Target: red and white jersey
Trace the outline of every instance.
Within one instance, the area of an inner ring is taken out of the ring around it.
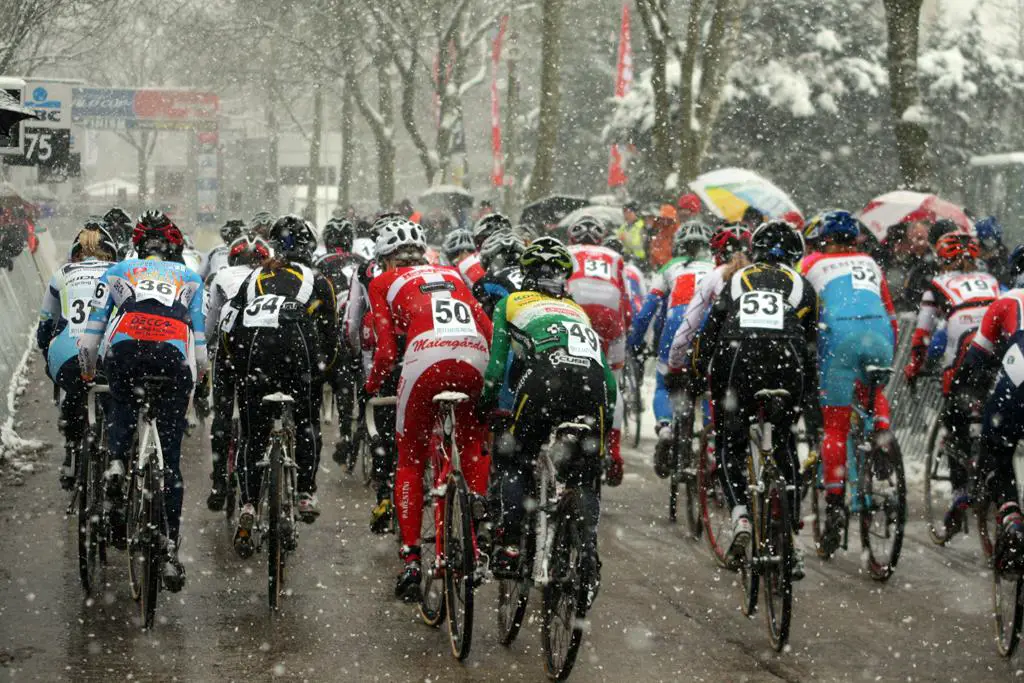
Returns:
[[[698,290],[699,285],[706,275],[715,268],[710,262],[700,261],[686,262],[682,260],[672,260],[652,277],[651,292],[665,299],[668,309],[689,305]]]
[[[1024,289],[1013,289],[1002,296],[988,307],[978,331],[973,340],[973,344],[991,354],[996,352],[1001,345],[1010,340],[1024,330]]]
[[[623,335],[632,316],[624,275],[624,260],[619,254],[609,248],[593,245],[572,245],[567,248],[574,260],[574,270],[568,281],[568,292],[574,301],[586,311],[595,330],[606,343]]]
[[[474,284],[486,274],[486,270],[483,267],[478,253],[474,252],[460,261],[456,266],[468,287],[472,288]]]
[[[406,339],[406,359],[416,357],[421,364],[431,358],[439,360],[466,358],[477,365],[482,357],[481,373],[486,362],[493,325],[457,271],[451,268],[425,265],[389,270],[374,278],[369,284],[369,299],[377,342],[372,369],[366,383],[367,392],[375,393],[389,374],[398,357],[398,336]]]
[[[708,311],[724,289],[726,282],[725,274],[727,270],[736,270],[727,263],[716,267],[703,277],[699,283],[697,290],[691,298],[682,322],[677,329],[671,345],[668,364],[670,372],[679,372],[685,365],[688,352],[693,340],[703,325]]]
[[[954,271],[938,275],[931,280],[923,295],[912,342],[913,347],[927,346],[940,318],[946,320],[947,340],[942,367],[950,367],[956,359],[965,336],[979,327],[989,305],[1000,296],[999,283],[993,275],[979,271],[966,273]]]
[[[648,290],[643,272],[634,264],[627,262],[624,265],[624,277],[627,288],[627,294],[630,300],[632,313],[634,315],[638,313],[643,306],[643,302]]]

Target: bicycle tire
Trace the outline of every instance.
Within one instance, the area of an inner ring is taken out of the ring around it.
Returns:
[[[146,517],[148,513],[144,504],[144,483],[140,480],[143,475],[134,468],[129,474],[129,483],[126,507],[126,529],[129,584],[131,596],[134,601],[140,601],[142,592],[143,570],[144,559],[141,555],[142,531],[148,523]],[[131,460],[134,464],[135,457]]]
[[[993,620],[997,650],[1002,657],[1007,658],[1011,657],[1017,648],[1024,619],[1024,574],[1005,574],[997,568],[993,568],[992,607]]]
[[[552,537],[549,581],[542,591],[542,648],[544,652],[545,673],[552,680],[565,680],[570,674],[575,663],[583,635],[582,623],[586,616],[586,606],[583,597],[583,585],[582,566],[584,550],[582,522],[583,512],[579,489],[569,489],[564,494],[552,519]]]
[[[269,471],[267,550],[268,574],[268,605],[273,610],[279,610],[283,590],[285,550],[282,537],[283,491],[284,486],[283,455],[281,444],[275,440],[271,447]]]
[[[498,579],[499,604],[497,614],[499,633],[499,642],[506,647],[511,646],[520,632],[528,604],[532,570],[532,559],[535,553],[535,535],[536,513],[530,512],[524,522],[524,531],[521,544],[522,558],[519,577]]]
[[[862,547],[865,551],[867,567],[872,578],[878,581],[886,581],[891,577],[898,563],[903,543],[907,518],[907,487],[902,457],[894,437],[892,450],[872,449],[864,466],[859,469],[861,505],[860,520]],[[872,543],[873,539],[879,537],[876,517],[880,512],[885,526],[882,537],[890,540],[887,549],[882,542]],[[892,490],[883,494],[878,492],[876,482],[883,479],[888,482],[887,488]]]
[[[637,448],[640,442],[643,410],[642,391],[642,367],[636,359],[632,359],[631,363],[633,380],[629,395],[630,402],[632,407],[634,427],[632,436],[633,438],[632,447]]]
[[[711,552],[718,565],[723,568],[731,568],[727,556],[728,536],[731,532],[731,520],[729,512],[724,502],[721,486],[716,470],[716,466],[709,451],[710,430],[705,428],[700,440],[700,450],[697,462],[697,487],[701,517],[701,526]]]
[[[143,546],[144,562],[143,590],[140,602],[140,609],[145,629],[149,630],[154,625],[157,596],[159,590],[161,561],[164,556],[164,546],[159,542],[165,529],[162,520],[163,501],[162,496],[162,488],[151,464],[147,464],[145,471],[146,486],[148,490],[147,512],[148,530]]]
[[[229,526],[233,525],[237,511],[238,483],[236,473],[238,450],[238,440],[239,424],[237,419],[232,419],[232,432],[229,440],[228,447],[226,470],[226,482],[225,515]]]
[[[820,477],[821,473],[819,468],[818,475],[814,477],[811,487],[811,499],[810,522],[812,538],[817,556],[825,561],[831,558],[831,554],[825,552],[824,546],[825,522],[826,518],[825,512],[825,489]]]
[[[692,431],[675,425],[673,442],[675,454],[672,481],[674,490],[676,508],[678,504],[678,489],[680,482],[683,487],[685,513],[688,530],[694,539],[699,539],[702,535],[701,512],[699,497],[697,490],[697,477],[695,462],[698,456],[693,451],[692,438],[687,436]]]
[[[997,527],[997,507],[984,490],[977,490],[972,505],[972,509],[975,515],[979,539],[983,556],[987,564],[992,565],[995,543],[995,531]],[[981,485],[977,489],[983,489],[985,485]]]
[[[373,479],[373,471],[372,454],[368,436],[365,432],[365,428],[360,427],[356,434],[358,434],[356,448],[358,449],[360,465],[360,471],[363,483],[365,487],[369,487]],[[367,409],[373,409],[368,407]]]
[[[935,420],[929,435],[924,475],[924,519],[928,528],[929,536],[935,545],[944,545],[948,540],[943,520],[947,509],[946,503],[951,503],[951,488],[949,495],[943,495],[942,488],[949,488],[948,479],[948,457],[944,449],[944,438],[939,437],[945,431],[941,424],[941,420]],[[946,484],[941,484],[943,467],[946,473],[945,478]]]
[[[785,480],[773,472],[769,479],[759,513],[760,536],[758,546],[760,581],[764,587],[766,621],[772,646],[776,652],[780,652],[788,642],[792,613],[793,536],[789,502],[787,501]],[[766,559],[778,557],[777,561]]]
[[[464,661],[471,649],[473,629],[473,608],[475,565],[475,547],[472,528],[472,515],[467,485],[460,472],[453,472],[448,475],[446,487],[443,535],[443,549],[445,561],[444,580],[449,637],[452,653],[458,661]]]
[[[446,617],[446,604],[442,566],[443,560],[437,552],[438,529],[437,522],[438,507],[436,498],[428,490],[423,502],[423,520],[421,526],[421,561],[423,573],[420,603],[420,615],[425,624],[432,627],[439,627]]]
[[[91,593],[94,583],[90,559],[95,556],[94,540],[96,536],[93,523],[93,515],[95,491],[93,484],[92,468],[90,465],[91,449],[82,448],[78,454],[78,461],[76,465],[76,485],[78,489],[77,502],[77,542],[80,583],[87,594]]]

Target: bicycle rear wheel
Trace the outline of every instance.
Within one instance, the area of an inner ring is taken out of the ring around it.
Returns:
[[[237,418],[232,421],[232,430],[228,446],[226,469],[226,485],[225,514],[229,525],[234,521],[237,511],[237,504],[238,484],[235,473],[237,465],[239,429],[239,423]]]
[[[702,533],[701,514],[701,509],[697,485],[697,473],[695,465],[699,455],[694,453],[690,429],[684,429],[680,426],[674,426],[674,440],[675,459],[672,478],[675,497],[677,503],[679,482],[683,486],[685,498],[684,503],[687,526],[693,538],[699,539]]]
[[[420,609],[421,618],[427,626],[438,627],[446,617],[446,610],[443,575],[444,569],[443,564],[444,560],[438,552],[437,544],[439,531],[437,527],[437,499],[428,490],[424,497],[421,530],[421,562],[423,570]]]
[[[941,426],[941,420],[936,420],[930,433],[925,464],[924,489],[924,516],[931,540],[936,544],[943,545],[948,541],[944,523],[945,515],[952,503],[952,494],[948,458],[945,447],[947,436],[945,428]]]
[[[461,662],[469,655],[472,640],[475,563],[475,547],[472,528],[472,517],[467,484],[459,472],[451,472],[448,477],[445,497],[443,549],[445,562],[444,581],[450,642],[453,655]]]
[[[1018,645],[1024,616],[1024,575],[1017,573],[1005,573],[993,567],[992,609],[997,648],[1001,656],[1008,658],[1013,655]]]
[[[80,581],[86,593],[90,593],[95,585],[93,572],[98,549],[96,545],[96,529],[94,525],[94,500],[96,493],[93,483],[92,449],[87,448],[78,453],[76,467],[76,485],[78,489],[77,502],[77,539]]]
[[[542,642],[545,658],[545,671],[551,680],[564,680],[571,674],[583,637],[583,621],[586,616],[585,590],[583,572],[584,548],[583,511],[578,489],[571,489],[565,492],[556,512],[551,519],[553,539],[550,562],[550,581],[543,589],[542,622]]]
[[[860,522],[862,545],[865,551],[868,571],[874,580],[886,581],[892,574],[898,562],[904,537],[907,514],[906,482],[901,453],[893,436],[891,449],[872,449],[867,460],[860,469],[859,493],[861,498]]]
[[[697,492],[701,515],[701,526],[715,560],[722,568],[730,568],[726,553],[732,538],[732,526],[730,514],[725,498],[720,478],[717,471],[717,464],[710,441],[712,437],[710,427],[701,434],[700,449],[696,459]]]
[[[159,583],[159,572],[162,549],[159,545],[161,526],[162,495],[152,465],[148,463],[141,470],[133,470],[129,494],[128,543],[129,577],[133,599],[139,604],[141,622],[144,629],[150,629],[154,622],[156,601]]]
[[[764,588],[766,618],[771,642],[775,651],[781,651],[788,641],[792,612],[793,537],[790,516],[790,506],[787,502],[785,481],[779,476],[769,479],[759,516],[760,536],[757,551],[761,577]]]
[[[638,447],[640,442],[643,411],[643,404],[641,391],[642,387],[643,373],[642,365],[634,358],[627,358],[627,365],[630,369],[631,382],[627,386],[628,392],[624,398],[628,403],[633,425],[632,432],[632,444],[634,448]]]
[[[825,552],[823,540],[825,531],[825,522],[826,518],[825,511],[825,492],[821,477],[821,471],[819,466],[810,486],[811,494],[810,525],[815,549],[819,558],[828,559],[832,556]]]
[[[268,581],[268,602],[271,609],[276,610],[280,608],[285,576],[285,554],[282,524],[284,490],[284,454],[280,443],[275,441],[271,447],[269,473],[269,505],[267,541]]]
[[[534,534],[530,530],[523,533],[523,540],[520,546],[524,555],[519,576],[512,578],[503,578],[498,581],[499,602],[498,615],[499,638],[502,645],[509,646],[514,642],[521,628],[525,615],[529,597],[531,565],[535,550]],[[533,529],[535,515],[530,514],[524,524],[524,529]]]

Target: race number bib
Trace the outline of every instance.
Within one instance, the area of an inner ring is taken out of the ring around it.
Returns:
[[[879,276],[876,270],[865,264],[860,263],[856,263],[851,266],[852,285],[854,289],[861,290],[867,290],[880,295],[880,281]]]
[[[955,290],[965,299],[971,299],[986,295],[996,295],[992,284],[983,278],[972,275],[964,275],[951,280],[949,287]]]
[[[462,336],[477,336],[477,329],[474,323],[470,306],[465,302],[450,298],[432,297],[432,307],[433,327],[436,334],[441,337]]]
[[[759,291],[751,291],[743,294],[740,298],[740,327],[745,328],[756,328],[778,330],[782,330],[784,326],[784,303],[783,296],[777,292]]]
[[[136,301],[153,300],[165,306],[172,306],[175,300],[176,294],[176,288],[172,283],[164,281],[148,279],[139,281],[134,288]]]
[[[220,331],[226,333],[231,333],[238,316],[238,310],[235,308],[230,306],[225,308],[224,312],[219,324]]]
[[[95,290],[92,284],[80,285],[68,288],[67,295],[68,310],[66,312],[69,332],[73,337],[77,337],[84,333],[90,309],[90,302],[93,297]]]
[[[586,260],[584,263],[584,276],[607,280],[611,280],[612,275],[611,268],[611,264],[606,261],[600,260]]]
[[[263,295],[255,298],[244,308],[243,325],[250,328],[279,328],[279,317],[282,305],[285,301],[285,297],[281,295]]]
[[[1002,365],[1004,371],[1014,384],[1019,387],[1024,381],[1024,354],[1017,344],[1013,344],[1006,353],[1003,358]]]
[[[577,322],[562,322],[567,334],[567,348],[569,355],[593,359],[600,362],[600,339],[592,328]]]
[[[510,271],[507,275],[507,279],[515,286],[517,290],[522,288],[523,280],[523,274],[519,269]]]

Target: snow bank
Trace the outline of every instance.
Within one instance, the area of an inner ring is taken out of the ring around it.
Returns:
[[[18,406],[18,398],[24,394],[28,384],[28,372],[32,364],[34,347],[34,330],[29,330],[26,339],[25,349],[9,383],[6,398],[7,417],[0,426],[0,473],[9,470],[15,473],[29,473],[34,471],[34,460],[36,455],[50,446],[39,440],[22,438],[15,430],[15,422]]]

